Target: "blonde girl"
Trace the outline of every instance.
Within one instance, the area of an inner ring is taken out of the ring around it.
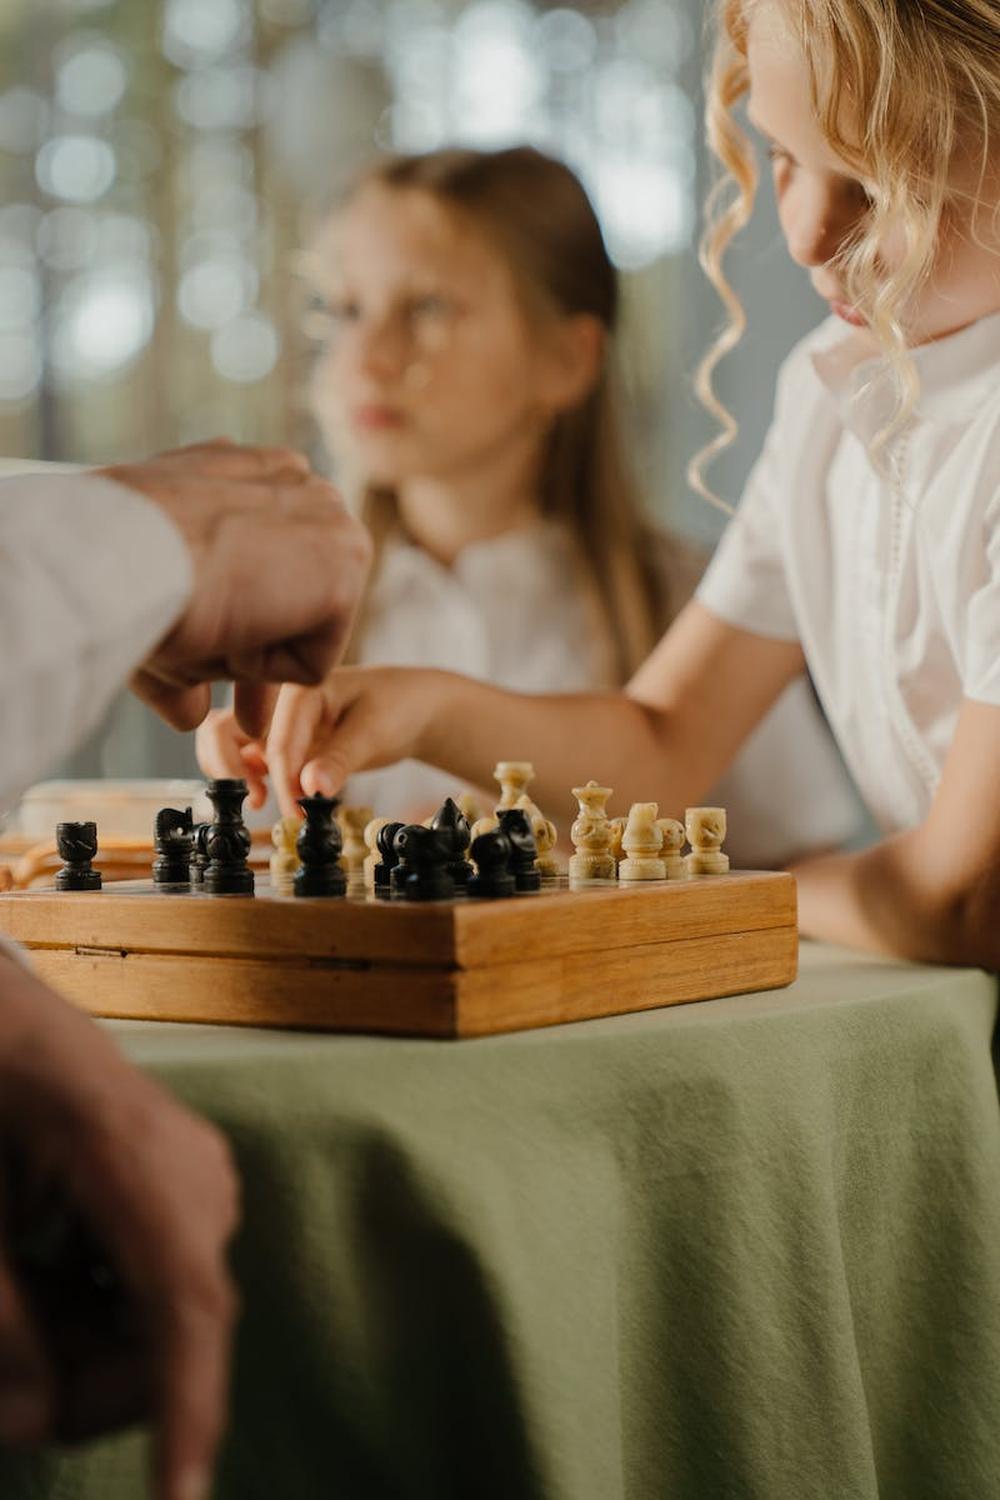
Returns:
[[[622,445],[613,386],[613,344],[618,316],[618,286],[592,206],[568,167],[528,147],[496,152],[452,150],[386,160],[365,174],[312,247],[312,277],[326,307],[331,329],[313,381],[312,402],[320,426],[376,540],[377,560],[350,654],[352,661],[453,669],[503,686],[535,692],[618,687],[632,675],[692,591],[700,568],[689,552],[654,528],[642,513]],[[734,848],[746,861],[770,862],[842,839],[855,815],[833,750],[804,682],[793,688],[719,792],[733,808]],[[421,816],[455,788],[455,778],[412,762],[353,779],[348,796],[396,816]],[[264,751],[240,737],[231,713],[214,716],[199,734],[200,761],[208,774],[249,774],[254,803],[264,799]],[[467,732],[460,716],[451,727],[457,741]]]

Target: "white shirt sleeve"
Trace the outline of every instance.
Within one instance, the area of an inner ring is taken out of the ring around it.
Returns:
[[[970,599],[966,624],[966,643],[963,677],[963,692],[966,697],[1000,707],[1000,490],[987,512],[985,544],[986,560],[986,578]]]
[[[0,701],[4,727],[0,740],[0,804],[9,803],[93,728],[117,691],[177,619],[191,593],[191,561],[180,533],[160,508],[137,493],[95,474],[31,474],[0,480]]]
[[[798,640],[798,630],[782,552],[782,506],[789,503],[785,433],[795,398],[796,351],[783,368],[778,381],[774,417],[759,457],[749,477],[734,519],[730,522],[696,593],[700,601],[725,622],[759,635],[788,640]]]

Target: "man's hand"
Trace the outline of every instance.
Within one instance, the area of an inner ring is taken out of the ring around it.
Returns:
[[[319,682],[342,652],[370,563],[371,545],[363,526],[345,510],[334,488],[311,472],[304,458],[286,449],[244,448],[219,440],[159,456],[147,462],[106,468],[102,474],[147,496],[164,510],[181,532],[193,562],[194,586],[186,611],[132,680],[135,691],[178,728],[191,729],[203,719],[210,705],[210,681],[228,678],[236,683],[235,708],[239,723],[250,736],[266,731],[277,690],[268,684]]]
[[[212,1127],[188,1114],[166,1092],[126,1062],[103,1032],[8,958],[0,953],[0,1132],[8,1168],[0,1179],[0,1443],[34,1443],[52,1435],[65,1422],[93,1431],[112,1424],[147,1399],[157,1424],[156,1493],[158,1500],[206,1500],[213,1461],[224,1421],[235,1296],[225,1264],[225,1248],[237,1222],[238,1186],[226,1145]],[[75,1386],[66,1390],[65,1373],[52,1368],[44,1328],[20,1265],[16,1229],[31,1219],[31,1204],[55,1201],[82,1220],[120,1279],[139,1338],[126,1362],[112,1346],[86,1358]]]

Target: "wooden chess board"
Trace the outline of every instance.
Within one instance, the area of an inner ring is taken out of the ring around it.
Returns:
[[[257,896],[209,896],[196,891],[160,891],[146,881],[118,882],[97,893],[61,893],[45,888],[0,894],[0,931],[29,948],[38,974],[93,1015],[116,1017],[450,1037],[478,1036],[785,986],[797,973],[796,897],[793,877],[784,873],[738,872],[727,875],[634,885],[562,886],[504,900],[416,903],[359,898],[308,900],[272,893],[266,878],[257,877]]]

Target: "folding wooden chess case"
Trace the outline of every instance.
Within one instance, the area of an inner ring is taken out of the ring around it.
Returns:
[[[84,1009],[99,1016],[354,1031],[447,1038],[474,1037],[784,986],[796,978],[798,953],[794,878],[781,872],[738,872],[686,880],[556,889],[501,900],[416,903],[368,898],[313,900],[275,894],[259,875],[255,897],[157,890],[148,881],[118,882],[95,894],[36,889],[0,895],[0,931],[29,949],[36,973]]]

